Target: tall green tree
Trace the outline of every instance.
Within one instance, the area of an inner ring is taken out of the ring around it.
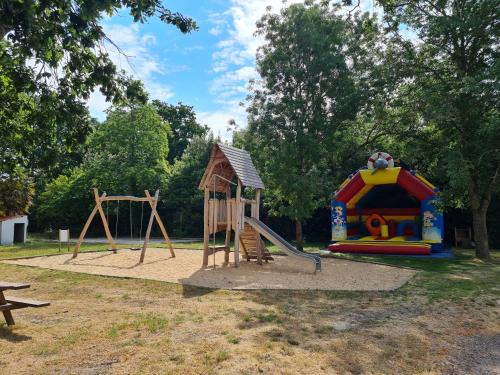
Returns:
[[[96,130],[89,138],[86,145],[86,155],[83,163],[69,174],[60,176],[47,185],[37,202],[37,221],[40,226],[64,227],[69,226],[74,228],[82,225],[86,216],[93,206],[92,188],[96,187],[112,195],[136,195],[143,196],[145,188],[151,191],[160,188],[164,194],[170,170],[166,157],[168,153],[168,137],[170,133],[169,125],[161,119],[152,106],[138,106],[128,110],[118,109],[109,113],[106,121],[98,126]]]
[[[106,46],[114,44],[104,32],[100,23],[104,16],[112,16],[121,9],[128,9],[134,22],[145,22],[153,16],[168,24],[173,25],[183,33],[187,33],[197,28],[196,23],[191,19],[164,7],[160,0],[111,0],[107,1],[89,0],[74,1],[68,0],[37,1],[33,0],[21,1],[0,0],[0,104],[0,171],[7,172],[22,164],[35,178],[47,168],[53,168],[49,161],[56,160],[53,155],[59,149],[66,147],[71,150],[78,144],[82,142],[91,130],[92,123],[89,118],[85,103],[93,89],[99,89],[106,99],[116,105],[136,100],[145,103],[147,98],[140,82],[131,79],[115,67],[106,50]]]
[[[394,45],[403,51],[402,60],[396,61],[386,60],[389,65],[405,65],[407,69],[401,80],[402,84],[397,94],[402,100],[404,111],[413,118],[416,113],[420,131],[413,134],[417,139],[423,133],[427,141],[428,158],[437,158],[448,179],[447,190],[458,200],[465,201],[471,208],[477,257],[489,259],[489,250],[487,224],[487,212],[493,195],[500,193],[500,130],[498,78],[500,74],[500,65],[498,61],[498,51],[500,8],[496,0],[469,0],[417,1],[379,0],[385,11],[385,20]],[[400,36],[401,28],[410,30],[416,38],[415,42]]]
[[[172,131],[172,135],[169,139],[169,149],[168,160],[172,165],[176,159],[180,159],[182,155],[192,140],[196,137],[202,137],[208,133],[208,126],[199,124],[196,118],[196,114],[193,109],[193,107],[180,103],[176,105],[169,104],[155,99],[152,104],[164,121],[168,122]]]
[[[257,68],[261,78],[254,86],[249,113],[249,129],[244,133],[266,183],[266,204],[271,215],[285,216],[295,221],[297,246],[303,247],[302,223],[310,217],[318,207],[325,204],[332,188],[328,165],[343,130],[343,123],[348,120],[353,121],[358,110],[359,94],[356,90],[354,79],[349,69],[345,35],[348,31],[346,22],[336,15],[325,5],[291,5],[277,14],[267,13],[257,24],[257,34],[262,35],[266,42],[257,54]]]

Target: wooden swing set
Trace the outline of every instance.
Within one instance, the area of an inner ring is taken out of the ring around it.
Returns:
[[[118,225],[118,205],[117,208],[117,217],[116,224],[115,237],[114,239],[109,228],[107,215],[106,215],[102,206],[103,202],[117,201],[119,206],[120,201],[139,202],[148,202],[151,208],[151,212],[142,247],[139,263],[143,263],[146,251],[150,238],[153,222],[156,219],[166,243],[168,244],[171,256],[175,258],[175,253],[171,242],[157,210],[157,205],[159,197],[159,190],[156,190],[154,197],[151,196],[148,190],[145,190],[145,197],[125,196],[107,196],[105,191],[99,196],[98,189],[94,188],[93,191],[96,204],[93,210],[89,216],[84,226],[74,250],[73,254],[73,258],[77,257],[81,245],[92,221],[98,211],[101,218],[107,239],[113,252],[117,252],[116,242],[116,237]],[[141,236],[142,234],[142,223],[143,207],[141,213]],[[132,221],[132,214],[130,211],[130,218]],[[132,223],[131,225],[131,238],[132,236]]]

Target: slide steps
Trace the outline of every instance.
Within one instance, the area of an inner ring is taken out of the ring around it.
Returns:
[[[245,217],[245,228],[247,224],[250,225],[255,232],[263,236],[286,253],[286,254],[301,260],[313,263],[315,271],[321,271],[321,258],[317,255],[306,253],[297,249],[275,232],[262,222],[254,218],[249,217]]]
[[[257,241],[260,241],[261,246],[262,250],[262,259],[266,262],[273,259],[273,258],[266,247],[264,241],[260,237],[259,233],[256,231],[249,225],[245,223],[244,229],[242,233],[240,233],[240,240],[243,257],[248,261],[253,259],[258,260]]]

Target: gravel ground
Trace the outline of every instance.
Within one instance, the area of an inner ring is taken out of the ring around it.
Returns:
[[[362,291],[393,290],[403,286],[417,271],[383,265],[336,259],[322,259],[322,271],[314,274],[314,264],[283,256],[275,256],[275,261],[260,266],[253,262],[241,261],[239,268],[223,265],[223,252],[216,253],[215,267],[201,268],[202,251],[177,249],[175,258],[171,258],[167,249],[147,249],[146,257],[143,264],[138,264],[140,252],[129,250],[121,250],[116,254],[109,252],[81,253],[75,260],[68,254],[4,261],[5,263],[101,275],[149,279],[203,287],[229,289],[279,289],[302,290],[351,290]],[[212,264],[213,258],[211,256],[208,264]]]
[[[448,357],[443,366],[443,374],[450,375],[500,375],[500,333],[489,335],[480,334],[469,336],[463,336],[458,339],[455,344],[455,348]]]

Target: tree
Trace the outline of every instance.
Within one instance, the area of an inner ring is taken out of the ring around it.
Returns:
[[[9,175],[0,175],[0,216],[9,216],[23,214],[27,213],[30,206],[31,206],[34,193],[33,184],[30,178],[18,167],[14,172]]]
[[[164,121],[168,122],[173,133],[169,140],[169,148],[168,161],[173,164],[175,160],[180,159],[191,141],[196,137],[203,137],[208,131],[208,127],[200,125],[197,121],[193,107],[180,103],[174,105],[162,102],[158,100],[154,100],[152,104]]]
[[[172,168],[172,172],[169,178],[166,191],[161,200],[161,208],[166,218],[166,225],[170,227],[169,231],[178,236],[199,236],[203,231],[203,206],[204,194],[198,187],[208,162],[214,141],[210,132],[207,136],[197,136],[190,142],[185,151],[180,158],[176,160]]]
[[[379,0],[385,11],[385,19],[394,44],[404,51],[403,62],[408,68],[402,79],[403,84],[397,94],[404,99],[406,113],[419,114],[420,133],[432,134],[428,139],[433,142],[432,152],[428,157],[437,157],[448,178],[448,190],[459,200],[465,200],[472,212],[476,254],[480,258],[489,259],[489,250],[487,224],[487,212],[493,195],[500,192],[500,140],[499,93],[498,78],[499,74],[498,49],[500,9],[496,0],[399,1],[395,0]],[[413,31],[418,38],[415,43],[400,36],[401,25]]]
[[[257,54],[257,68],[262,80],[254,84],[249,111],[249,127],[246,133],[247,143],[264,177],[266,185],[266,203],[269,207],[271,215],[285,216],[295,221],[297,246],[303,248],[302,223],[310,217],[318,207],[325,204],[333,185],[329,177],[330,161],[343,131],[345,121],[354,120],[358,111],[359,94],[356,90],[354,79],[349,69],[345,34],[349,32],[346,22],[329,10],[326,5],[300,5],[289,6],[278,14],[265,14],[257,24],[257,34],[264,36],[266,43]]]
[[[106,121],[98,126],[96,130],[89,138],[86,145],[87,152],[84,161],[80,167],[76,168],[68,175],[62,175],[47,185],[38,202],[37,223],[61,227],[66,226],[79,227],[83,222],[85,214],[89,212],[94,204],[90,188],[95,187],[114,195],[144,195],[144,190],[164,189],[170,173],[170,168],[166,159],[168,152],[168,137],[170,129],[151,106],[137,106],[130,110],[117,109],[109,113]]]
[[[145,104],[147,97],[141,83],[128,77],[122,72],[118,72],[105,49],[114,44],[106,35],[99,23],[105,15],[111,16],[123,7],[129,9],[134,22],[146,22],[148,18],[156,16],[166,23],[174,25],[184,34],[198,28],[192,19],[166,9],[159,0],[112,0],[108,1],[86,0],[79,1],[61,0],[37,1],[18,1],[0,0],[0,100],[2,104],[0,111],[0,170],[9,172],[17,165],[22,165],[36,178],[43,169],[54,167],[50,163],[58,149],[65,148],[72,150],[89,134],[92,126],[85,103],[92,91],[98,88],[108,101],[116,105],[136,100]]]

